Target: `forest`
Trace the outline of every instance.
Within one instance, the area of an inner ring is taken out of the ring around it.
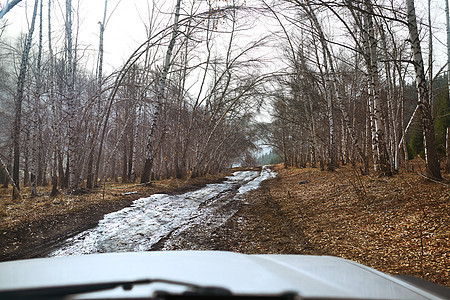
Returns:
[[[96,40],[89,46],[79,43],[80,0],[0,1],[0,156],[2,168],[0,179],[4,186],[14,185],[13,197],[20,197],[20,187],[30,186],[31,196],[37,196],[36,186],[52,185],[52,195],[64,190],[73,192],[96,187],[106,180],[147,183],[158,179],[196,177],[217,173],[236,164],[247,165],[256,164],[258,145],[270,146],[273,152],[259,161],[277,162],[281,159],[286,167],[318,167],[332,171],[341,165],[350,164],[357,166],[362,174],[375,173],[385,177],[411,169],[407,161],[419,155],[425,160],[427,178],[442,180],[442,172],[449,172],[450,82],[450,40],[448,0],[441,2],[444,9],[429,2],[388,0],[342,0],[338,1],[268,0],[147,1],[142,20],[146,35],[121,64],[112,69],[104,60],[105,54],[115,50],[105,48],[109,18],[121,12],[121,1],[106,0],[99,16]],[[20,9],[27,14],[27,31],[8,36],[8,17]],[[436,21],[436,15],[445,16],[444,25]],[[445,47],[445,52],[432,50]],[[447,40],[439,39],[446,32]]]

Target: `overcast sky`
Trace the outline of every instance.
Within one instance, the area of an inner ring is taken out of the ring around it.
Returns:
[[[146,36],[144,22],[147,17],[147,1],[143,0],[108,0],[108,11],[107,15],[108,21],[104,36],[105,62],[106,71],[119,67],[129,56],[136,48],[140,44],[144,41]],[[79,0],[79,18],[80,22],[79,35],[79,42],[80,48],[85,50],[85,55],[93,58],[88,60],[88,64],[94,64],[99,42],[99,22],[102,21],[105,2],[104,0]],[[1,39],[14,38],[21,32],[27,32],[28,28],[28,19],[30,19],[34,3],[34,0],[23,0],[20,4],[12,9],[4,18],[8,24],[6,33]],[[64,1],[53,1],[52,28],[54,45],[63,45],[62,40],[64,37],[63,18],[65,10]],[[47,28],[47,7],[48,0],[44,0],[44,25],[45,29],[44,33],[46,42]],[[78,5],[78,0],[72,0],[74,6]],[[2,4],[7,0],[0,0]],[[77,15],[73,17],[75,22]],[[73,30],[76,30],[75,25]]]
[[[120,66],[129,56],[146,38],[144,23],[148,18],[147,0],[108,0],[108,21],[105,33],[105,74]],[[84,54],[87,69],[95,69],[98,44],[99,26],[98,22],[102,20],[105,0],[71,0],[74,6],[79,5],[80,27],[79,45]],[[432,20],[435,38],[434,42],[435,72],[446,62],[446,38],[444,9],[446,0],[433,0]],[[31,13],[35,0],[23,0],[20,4],[12,9],[1,22],[7,21],[9,25],[2,39],[16,37],[21,32],[27,32],[28,25],[27,20]],[[53,44],[62,47],[64,36],[63,19],[65,7],[64,0],[53,0]],[[175,0],[170,1],[156,0],[157,6],[161,8],[160,18],[162,23],[168,24],[172,21],[170,14],[173,10]],[[427,7],[427,0],[416,0],[416,9],[427,21],[425,12]],[[44,26],[47,26],[47,6],[48,0],[44,0]],[[426,41],[421,45],[426,54],[428,45]],[[4,4],[8,0],[0,0],[0,4]],[[43,35],[47,35],[46,29]],[[428,56],[424,55],[425,61]]]

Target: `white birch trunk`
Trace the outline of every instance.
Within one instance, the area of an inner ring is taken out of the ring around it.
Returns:
[[[332,82],[335,83],[335,82],[331,77],[334,71],[332,63],[331,53],[329,52],[327,43],[321,26],[314,12],[310,7],[306,5],[302,5],[302,6],[308,14],[314,27],[316,28],[322,48],[323,54],[323,62],[324,72],[320,71],[324,82],[325,94],[327,101],[327,112],[329,129],[328,133],[329,137],[329,159],[328,170],[332,171],[335,170],[336,164],[336,149],[334,121],[333,110],[333,100],[331,92],[333,88]],[[334,84],[334,90],[336,93],[336,87]],[[329,72],[328,68],[332,68]],[[318,55],[316,54],[318,59]]]
[[[325,40],[325,36],[317,19],[312,9],[305,6],[305,9],[308,9],[313,22],[318,31],[320,37],[324,52],[328,60],[328,64],[330,68],[330,73],[332,85],[329,88],[333,88],[333,92],[335,93],[338,106],[342,114],[344,122],[359,156],[360,156],[361,160],[366,164],[367,159],[364,154],[361,147],[351,122],[341,94],[338,87],[338,83],[333,64],[331,53]],[[334,123],[333,120],[329,119],[330,124],[330,136],[331,134],[331,127]],[[328,109],[330,109],[330,102],[329,105]],[[330,119],[330,111],[329,113],[329,117]]]
[[[429,101],[431,110],[432,118],[434,114],[433,105],[433,34],[432,30],[431,13],[431,0],[428,0],[428,26],[429,42],[428,44],[429,48],[428,59],[429,91]]]
[[[379,86],[378,57],[377,52],[377,42],[375,34],[373,18],[371,14],[372,10],[371,4],[366,1],[366,8],[368,9],[369,13],[364,16],[367,18],[368,44],[369,42],[370,61],[371,65],[369,70],[370,74],[372,95],[373,97],[373,108],[375,132],[376,132],[375,141],[377,145],[377,151],[379,167],[379,172],[384,175],[392,175],[392,173],[385,141],[384,118],[381,105],[381,100],[379,96],[380,87]]]
[[[32,37],[34,31],[36,15],[37,15],[38,0],[35,1],[33,14],[31,23],[22,54],[21,62],[17,86],[17,92],[15,102],[15,116],[13,128],[13,147],[14,151],[13,162],[13,181],[18,184],[19,182],[19,175],[20,153],[20,135],[21,129],[22,107],[24,88],[27,70],[29,53],[31,49]],[[13,195],[14,200],[19,195],[14,188]],[[17,185],[17,191],[21,188]]]
[[[450,127],[447,127],[446,134],[446,173],[449,174],[450,172]]]
[[[0,157],[0,166],[4,173],[7,178],[6,180],[5,178],[5,183],[9,182],[7,181],[9,180],[13,186],[13,188],[16,192],[19,199],[20,200],[22,200],[22,197],[20,193],[19,189],[8,170],[7,166]],[[3,187],[8,186],[4,184]]]
[[[37,185],[38,175],[37,158],[38,154],[37,137],[40,125],[40,117],[39,117],[41,89],[41,68],[42,46],[42,27],[43,25],[42,0],[40,2],[40,9],[39,40],[38,51],[36,81],[36,88],[34,98],[35,98],[34,109],[33,126],[32,153],[32,166],[31,189],[31,197],[37,196],[37,192],[36,187]]]
[[[48,0],[48,42],[49,60],[50,66],[48,83],[49,97],[50,102],[51,106],[52,118],[51,126],[53,134],[52,140],[54,145],[53,153],[52,166],[52,186],[53,184],[52,192],[52,196],[54,196],[58,193],[57,188],[57,181],[58,183],[57,174],[57,156],[59,141],[56,118],[57,120],[56,106],[54,94],[54,59],[52,45],[52,37],[51,16],[52,6],[51,4],[52,0]]]
[[[68,121],[69,125],[68,132],[69,143],[68,147],[69,187],[72,191],[78,188],[78,181],[76,177],[77,172],[76,157],[76,137],[77,133],[76,126],[77,121],[75,117],[76,108],[74,91],[73,56],[72,31],[72,0],[66,0],[66,14],[65,27],[66,41],[67,69],[66,77],[67,81],[67,93]]]
[[[449,4],[449,0],[445,0],[445,9],[446,23],[447,43],[447,80],[448,96],[450,100],[450,21]]]
[[[435,142],[434,129],[432,120],[431,107],[429,101],[428,86],[425,77],[425,73],[416,18],[414,0],[406,0],[409,34],[411,46],[413,54],[414,66],[416,78],[416,84],[419,97],[418,106],[421,112],[421,119],[423,130],[424,140],[425,158],[427,170],[427,175],[432,178],[440,180],[441,178],[440,165],[438,160]]]
[[[316,135],[316,127],[315,120],[313,114],[313,109],[311,97],[309,95],[307,96],[311,117],[310,137],[310,154],[311,166],[312,168],[316,168],[316,154],[317,148]]]
[[[149,182],[150,178],[150,174],[153,164],[154,155],[156,151],[155,142],[156,129],[159,117],[160,111],[161,106],[163,101],[166,83],[166,80],[171,64],[172,55],[178,33],[179,19],[180,14],[181,0],[177,0],[175,11],[174,22],[172,30],[172,35],[168,46],[162,71],[160,75],[157,91],[156,100],[156,105],[153,117],[150,128],[150,132],[148,138],[146,150],[146,158],[143,172],[141,178],[141,183]]]
[[[132,124],[134,132],[132,144],[131,159],[131,170],[130,181],[135,183],[136,179],[136,161],[137,147],[139,132],[140,121],[141,115],[142,106],[140,105],[135,117],[134,124]]]
[[[395,70],[391,75],[391,63],[387,58],[384,64],[386,77],[387,89],[387,113],[386,118],[384,124],[385,124],[386,144],[388,152],[388,158],[391,166],[393,166],[394,170],[398,170],[398,164],[396,136],[396,125],[394,107],[395,83]],[[378,28],[379,28],[380,36],[384,52],[387,56],[388,52],[393,50],[388,50],[386,37],[385,32],[383,25],[379,25]]]

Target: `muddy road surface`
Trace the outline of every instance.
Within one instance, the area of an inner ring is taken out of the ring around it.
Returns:
[[[187,246],[191,249],[201,249],[211,238],[213,232],[233,216],[245,202],[244,194],[258,188],[262,181],[275,177],[275,173],[268,168],[263,167],[261,171],[242,171],[236,172],[221,183],[209,184],[204,188],[178,195],[156,194],[149,197],[136,200],[131,206],[104,216],[97,226],[81,233],[65,241],[60,248],[51,252],[49,256],[63,256],[96,253],[130,251],[142,251],[178,249],[182,245]]]

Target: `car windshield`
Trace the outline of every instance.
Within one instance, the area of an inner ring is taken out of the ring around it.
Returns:
[[[450,33],[448,1],[402,0],[357,1],[287,0],[210,0],[206,1],[120,0],[87,1],[75,0],[0,0],[0,293],[24,291],[34,292],[111,287],[116,292],[129,282],[136,289],[151,289],[166,280],[194,286],[228,290],[233,295],[287,296],[291,292],[302,297],[405,298],[434,298],[436,287],[450,287],[450,269],[448,263],[450,223]]]

